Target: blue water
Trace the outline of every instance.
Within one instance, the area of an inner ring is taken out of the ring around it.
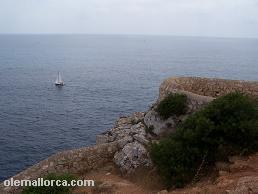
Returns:
[[[253,80],[258,80],[258,39],[194,38],[184,37],[93,35],[0,35],[0,180],[4,180],[31,165],[58,151],[94,144],[96,135],[111,127],[117,117],[137,111],[144,111],[157,98],[159,85],[163,79],[169,76],[203,76]],[[58,88],[53,85],[57,71],[61,71],[66,85],[62,88]]]

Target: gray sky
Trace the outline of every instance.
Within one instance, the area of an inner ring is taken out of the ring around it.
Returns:
[[[0,33],[88,33],[93,34],[97,33],[106,34],[153,34],[176,35],[234,37],[258,37],[258,0],[0,0]]]

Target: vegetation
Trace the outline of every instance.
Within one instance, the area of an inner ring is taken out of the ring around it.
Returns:
[[[171,93],[160,102],[157,107],[156,110],[163,119],[166,119],[174,115],[178,116],[184,114],[187,110],[187,96],[184,94],[177,94],[179,93],[173,94]]]
[[[55,186],[39,186],[41,187],[31,186],[27,187],[23,190],[22,194],[67,194],[71,193],[71,187],[67,186],[57,186],[53,185]],[[65,174],[59,175],[51,173],[44,177],[42,178],[45,180],[61,180],[61,181],[65,180],[70,184],[72,180],[73,180],[77,179],[73,176],[69,174]]]
[[[152,135],[154,128],[154,126],[152,125],[149,127],[145,126],[145,132],[147,133],[151,133]]]
[[[258,111],[257,104],[253,98],[239,93],[232,93],[219,98],[213,101],[200,111],[190,116],[186,119],[172,136],[162,140],[157,144],[153,144],[151,147],[151,156],[154,163],[157,167],[160,173],[165,179],[167,184],[170,186],[180,187],[192,181],[199,172],[200,168],[204,167],[212,167],[216,161],[227,160],[229,155],[244,154],[248,154],[254,151],[258,148]]]

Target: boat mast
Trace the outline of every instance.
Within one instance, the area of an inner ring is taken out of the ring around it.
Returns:
[[[58,72],[58,83],[60,83],[60,72]]]

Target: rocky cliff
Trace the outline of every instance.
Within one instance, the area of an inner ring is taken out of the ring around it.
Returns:
[[[161,97],[165,95],[169,92],[176,91],[186,91],[199,95],[203,96],[218,97],[229,93],[235,91],[243,92],[249,94],[256,96],[258,96],[258,87],[257,82],[253,81],[235,80],[220,79],[214,78],[191,77],[170,77],[163,81],[163,83],[161,84],[159,92],[160,92],[160,97]]]
[[[177,125],[185,119],[189,115],[198,110],[217,97],[233,91],[240,91],[251,95],[258,96],[258,83],[254,82],[233,80],[215,79],[192,77],[173,77],[165,80],[160,87],[160,93],[156,103],[150,109],[145,112],[135,113],[128,116],[119,118],[115,123],[114,127],[97,136],[96,141],[96,146],[67,151],[58,153],[20,173],[12,178],[17,179],[34,179],[41,177],[50,172],[60,173],[65,172],[76,174],[86,173],[99,168],[112,161],[119,169],[123,175],[134,173],[136,169],[143,167],[152,168],[152,164],[148,152],[148,146],[150,142],[155,141],[161,136],[173,133]],[[157,103],[169,93],[185,93],[188,99],[188,110],[186,114],[182,116],[174,116],[165,120],[160,118],[155,110]],[[21,188],[4,187],[2,183],[0,186],[0,193],[19,193]]]

